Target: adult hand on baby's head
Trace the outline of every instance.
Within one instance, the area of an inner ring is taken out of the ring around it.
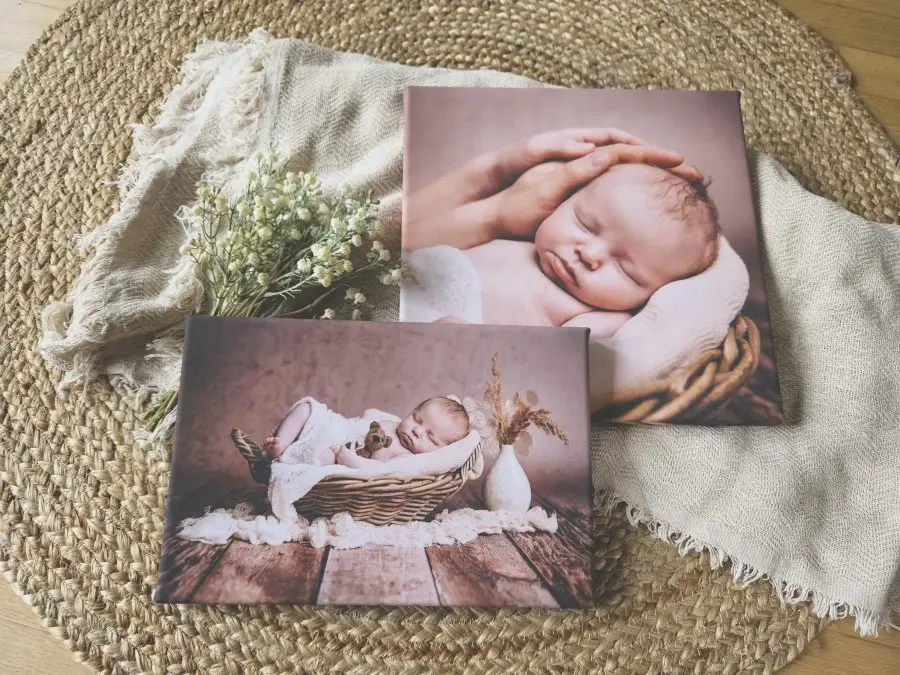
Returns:
[[[568,128],[534,135],[477,157],[409,196],[405,203],[402,249],[409,251],[442,244],[464,249],[487,243],[496,238],[532,238],[539,224],[573,192],[618,163],[641,162],[669,169],[688,179],[701,179],[699,171],[683,164],[679,154],[649,145],[641,139],[614,128]]]
[[[644,144],[617,143],[598,148],[590,154],[567,162],[551,161],[545,162],[525,172],[516,182],[489,200],[491,209],[496,212],[495,218],[499,236],[532,239],[539,225],[574,192],[616,165],[626,163],[643,163],[665,168],[688,180],[702,180],[703,176],[696,168],[684,164],[682,156],[675,152]]]
[[[526,172],[548,161],[561,160],[573,160],[586,156],[598,148],[612,144],[635,145],[647,145],[645,141],[615,128],[567,128],[559,130],[537,134],[510,145],[500,150],[490,166],[492,182],[490,194],[510,185]]]

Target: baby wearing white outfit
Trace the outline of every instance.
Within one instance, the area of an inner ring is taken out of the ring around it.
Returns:
[[[452,444],[467,436],[469,432],[469,418],[464,406],[448,397],[439,396],[423,400],[403,419],[371,408],[358,417],[345,417],[310,396],[296,402],[289,410],[273,435],[266,439],[260,452],[245,455],[251,465],[251,473],[260,461],[278,461],[283,463],[322,466],[337,464],[355,468],[364,468],[368,461],[386,462],[399,457],[430,453]],[[370,459],[358,456],[355,451],[363,443],[373,421],[378,422],[390,442],[384,447],[374,452]]]

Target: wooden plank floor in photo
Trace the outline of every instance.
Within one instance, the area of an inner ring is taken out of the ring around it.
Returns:
[[[558,533],[511,533],[483,535],[469,544],[403,548],[371,545],[356,549],[315,549],[307,543],[287,543],[279,546],[255,545],[233,540],[225,545],[215,546],[169,537],[164,547],[164,569],[155,597],[162,602],[235,604],[264,603],[353,605],[462,605],[486,607],[518,606],[556,608],[585,606],[592,601],[589,519],[587,504],[579,507],[550,501],[537,494],[532,504],[556,511],[559,525]],[[485,508],[473,492],[464,490],[461,496],[455,497],[442,508]]]

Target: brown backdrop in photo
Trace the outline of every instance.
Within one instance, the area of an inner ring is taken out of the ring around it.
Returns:
[[[579,329],[306,321],[284,319],[252,320],[197,318],[190,319],[172,464],[171,496],[178,500],[204,487],[228,485],[253,487],[246,464],[228,437],[233,426],[261,441],[278,423],[293,402],[309,394],[343,415],[354,416],[374,407],[403,417],[420,401],[434,395],[451,394],[481,398],[494,352],[501,352],[504,385],[508,395],[533,389],[571,439],[570,446],[534,431],[534,445],[521,462],[535,489],[546,495],[589,501],[589,430],[587,398],[586,333]]]

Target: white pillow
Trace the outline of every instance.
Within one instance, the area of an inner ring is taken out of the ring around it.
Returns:
[[[693,361],[705,350],[717,347],[726,336],[729,325],[737,316],[745,303],[749,288],[749,276],[746,266],[724,237],[720,237],[718,258],[708,269],[693,277],[669,283],[657,291],[639,313],[625,324],[612,339],[591,341],[589,353],[591,409],[596,410],[609,402],[622,399],[628,392],[670,373],[677,368]]]

